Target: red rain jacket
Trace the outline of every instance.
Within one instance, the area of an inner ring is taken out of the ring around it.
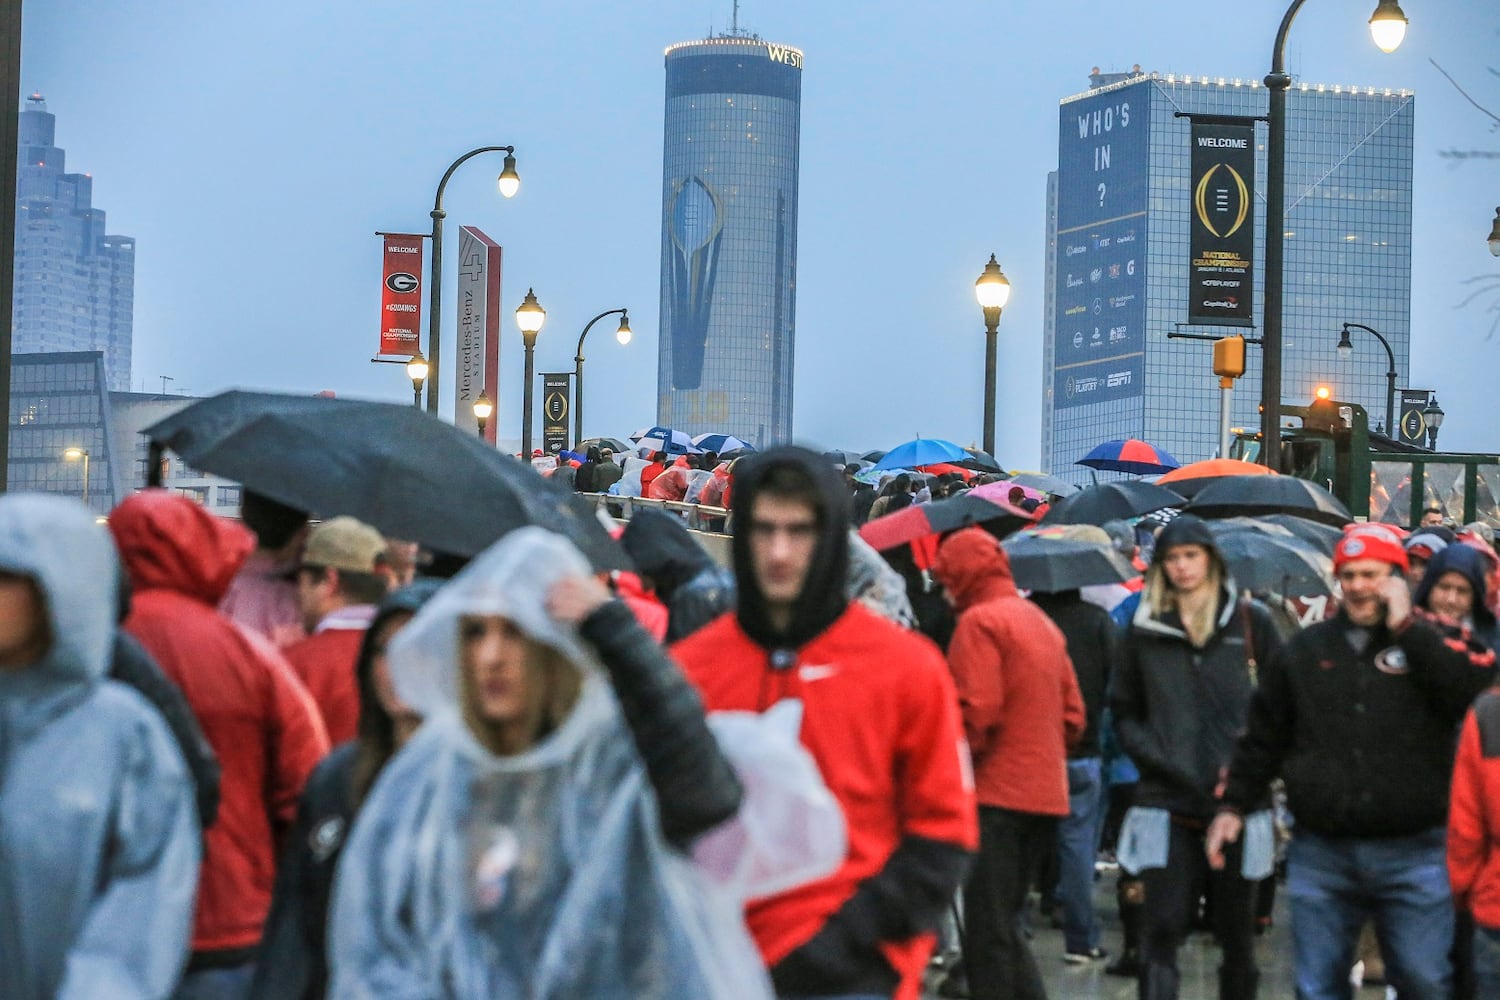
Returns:
[[[882,619],[855,602],[831,626],[797,651],[797,666],[780,670],[771,667],[768,651],[747,636],[731,612],[673,646],[673,654],[702,694],[708,709],[762,711],[784,697],[801,698],[804,708],[801,738],[843,810],[848,832],[848,853],[842,866],[831,876],[747,905],[747,924],[769,967],[809,940],[865,880],[879,873],[904,836],[912,835],[974,849],[977,844],[977,819],[953,687],[938,650],[930,641]],[[917,998],[921,975],[935,941],[931,933],[881,945],[882,953],[902,980],[898,998]]]
[[[948,652],[974,764],[976,791],[979,804],[1035,814],[1062,816],[1069,813],[1066,748],[1078,741],[1085,728],[1084,707],[1063,634],[1040,608],[1017,594],[1007,556],[994,537],[979,528],[967,528],[950,537],[941,545],[933,572],[953,598],[959,619]]]
[[[357,675],[357,662],[366,632],[361,628],[329,628],[314,634],[283,650],[283,656],[306,688],[317,706],[331,744],[335,746],[354,739],[357,734],[361,707]]]
[[[214,517],[190,500],[159,489],[131,495],[111,515],[109,523],[134,589],[132,610],[123,627],[140,641],[184,693],[222,767],[221,802],[216,823],[206,831],[192,946],[194,953],[247,950],[257,945],[269,907],[281,836],[294,824],[301,790],[310,772],[328,749],[328,738],[309,694],[268,641],[235,625],[215,609],[231,580],[254,546],[254,536],[234,522]]]
[[[1461,905],[1471,912],[1476,922],[1489,929],[1500,929],[1500,688],[1493,688],[1478,699],[1463,721],[1452,781],[1448,823],[1447,858],[1452,892]]]

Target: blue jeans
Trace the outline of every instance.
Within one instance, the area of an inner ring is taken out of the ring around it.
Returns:
[[[1287,892],[1290,899],[1298,999],[1303,1000],[1345,1000],[1350,996],[1349,975],[1362,922],[1373,917],[1389,982],[1403,1000],[1447,1000],[1452,991],[1452,972],[1449,955],[1454,933],[1454,916],[1446,866],[1444,829],[1439,828],[1417,835],[1387,838],[1326,838],[1298,829],[1289,847]]]
[[[1094,757],[1068,760],[1069,814],[1060,820],[1058,827],[1058,875],[1057,898],[1062,909],[1065,949],[1068,953],[1083,954],[1100,945],[1100,928],[1093,902],[1094,867],[1098,849],[1104,802],[1101,761]]]
[[[1473,959],[1475,990],[1475,997],[1500,997],[1500,928],[1489,928],[1476,923],[1474,928],[1473,943]]]

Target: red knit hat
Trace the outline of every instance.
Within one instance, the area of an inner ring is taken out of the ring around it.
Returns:
[[[1346,563],[1363,559],[1373,559],[1397,566],[1404,574],[1408,568],[1407,554],[1400,542],[1383,525],[1361,524],[1347,529],[1335,547],[1333,560],[1335,573]]]

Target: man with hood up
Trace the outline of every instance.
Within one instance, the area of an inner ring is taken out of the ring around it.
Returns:
[[[316,705],[288,665],[267,640],[238,626],[216,608],[254,545],[252,534],[233,522],[213,516],[189,499],[156,488],[131,495],[112,512],[109,524],[136,593],[125,626],[185,694],[220,762],[222,774],[218,821],[206,832],[191,956],[179,997],[238,995],[249,984],[255,951],[269,907],[279,845],[295,821],[299,797],[310,772],[329,748]]]
[[[668,608],[669,620],[666,641],[670,643],[686,637],[735,606],[735,585],[733,575],[717,566],[708,554],[692,537],[679,518],[665,512],[647,509],[636,512],[627,524],[620,540],[642,578],[649,581],[656,595]]]
[[[1413,604],[1437,615],[1456,628],[1465,629],[1488,649],[1495,650],[1500,642],[1500,628],[1487,600],[1487,560],[1482,551],[1468,544],[1458,543],[1446,547],[1435,554],[1427,565],[1422,579],[1413,595]]]
[[[895,626],[846,596],[850,494],[826,459],[803,448],[781,447],[743,458],[735,467],[733,551],[739,606],[672,648],[710,710],[765,711],[785,699],[802,702],[801,737],[842,809],[848,832],[848,855],[834,874],[748,905],[746,920],[780,995],[803,997],[895,996],[915,1000],[936,928],[968,866],[977,839],[973,795],[954,690],[942,655],[928,639]]]
[[[200,850],[193,787],[181,755],[157,712],[133,690],[106,678],[116,606],[117,561],[107,534],[81,505],[57,498],[16,494],[0,497],[0,811],[0,995],[10,1000],[169,996],[187,955]]]
[[[934,570],[959,615],[948,653],[972,758],[977,792],[981,850],[965,891],[965,960],[971,994],[978,1000],[1032,1000],[1047,996],[1040,974],[1019,926],[1031,875],[1056,836],[1057,818],[1069,814],[1068,746],[1077,743],[1085,728],[1085,711],[1064,635],[1039,607],[1018,595],[1007,556],[993,536],[980,527],[955,532],[941,544]]]

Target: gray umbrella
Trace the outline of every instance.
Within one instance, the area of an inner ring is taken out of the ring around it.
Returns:
[[[1111,546],[1074,539],[1023,533],[1006,539],[1001,543],[1009,558],[1012,572],[1017,586],[1030,591],[1053,593],[1077,589],[1086,586],[1127,581],[1139,575],[1127,559]]]
[[[1011,484],[1032,488],[1040,492],[1056,496],[1067,497],[1079,492],[1079,487],[1055,476],[1038,472],[1021,472],[1013,475],[1009,480]]]
[[[1343,503],[1321,486],[1292,476],[1233,476],[1223,478],[1200,491],[1185,507],[1185,511],[1206,518],[1287,514],[1340,528],[1352,520],[1352,516]]]
[[[1234,518],[1208,522],[1217,546],[1236,584],[1251,591],[1276,593],[1284,596],[1332,593],[1332,563],[1330,558],[1315,545],[1298,537],[1286,528],[1257,519]]]
[[[540,525],[568,537],[599,569],[629,568],[629,561],[598,521],[591,506],[540,477],[527,465],[501,454],[478,438],[412,407],[381,403],[265,394],[229,393],[193,404],[143,432],[194,467],[232,479],[272,499],[322,516],[351,515],[391,536],[412,540],[444,552],[462,556],[475,555],[507,532],[523,525]]]
[[[1121,480],[1112,482],[1094,484],[1054,504],[1042,521],[1047,524],[1084,524],[1101,525],[1109,521],[1133,517],[1183,503],[1183,497],[1168,489],[1138,480]]]

